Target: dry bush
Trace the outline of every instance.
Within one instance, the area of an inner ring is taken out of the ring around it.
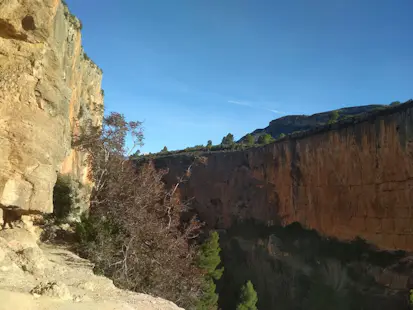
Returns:
[[[181,221],[181,214],[187,208],[174,195],[179,183],[185,181],[185,177],[180,178],[170,192],[166,190],[162,181],[165,171],[157,171],[151,163],[137,168],[128,158],[128,153],[124,148],[126,136],[129,132],[135,139],[135,146],[140,144],[142,140],[139,123],[127,123],[121,114],[112,114],[104,120],[103,129],[89,128],[88,134],[75,137],[75,144],[89,152],[90,177],[95,183],[91,197],[91,204],[88,214],[83,216],[77,228],[81,253],[95,263],[97,270],[112,278],[119,287],[163,297],[191,309],[198,295],[202,274],[196,266],[196,246],[190,242],[198,236],[200,223],[194,218],[185,223]]]

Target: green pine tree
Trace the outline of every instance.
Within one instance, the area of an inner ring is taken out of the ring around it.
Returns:
[[[254,144],[255,143],[255,139],[254,138],[251,134],[247,134],[245,138],[245,143],[250,146]]]
[[[233,134],[229,133],[224,137],[223,138],[221,144],[224,146],[228,147],[233,145],[234,143],[234,138]]]
[[[258,300],[257,294],[250,280],[242,287],[241,291],[240,302],[237,307],[237,310],[257,310],[256,304]]]
[[[215,291],[216,287],[214,280],[219,280],[223,273],[224,268],[217,268],[221,262],[220,255],[219,236],[217,232],[212,232],[207,240],[201,245],[200,249],[200,253],[198,257],[198,265],[205,275],[204,283],[202,290],[202,295],[198,303],[197,308],[199,310],[210,310],[217,309],[218,296]]]
[[[216,294],[216,286],[213,280],[214,279],[208,278],[210,279],[205,279],[203,284],[202,287],[202,294],[198,302],[197,306],[197,310],[215,310],[217,309],[218,301],[218,294]]]

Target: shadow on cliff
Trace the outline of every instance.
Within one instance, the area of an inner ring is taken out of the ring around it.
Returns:
[[[224,276],[218,285],[220,296],[220,306],[224,309],[234,309],[239,295],[239,287],[248,280],[252,281],[257,290],[259,299],[258,309],[312,309],[316,310],[331,309],[355,310],[362,309],[409,309],[408,302],[409,274],[413,267],[409,258],[403,251],[390,252],[381,251],[359,238],[350,242],[342,242],[332,238],[324,238],[315,231],[305,229],[297,222],[285,227],[277,226],[268,227],[252,221],[248,221],[234,226],[229,230],[221,232],[221,241],[223,261],[225,268]]]

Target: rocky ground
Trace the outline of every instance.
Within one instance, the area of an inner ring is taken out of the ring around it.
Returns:
[[[174,310],[183,309],[168,301],[147,295],[121,290],[115,287],[110,279],[93,274],[91,263],[79,257],[63,246],[52,245],[39,242],[35,230],[23,228],[6,229],[0,232],[0,310],[66,310],[70,309],[83,310],[95,309],[106,310],[124,310],[128,309],[153,310]]]

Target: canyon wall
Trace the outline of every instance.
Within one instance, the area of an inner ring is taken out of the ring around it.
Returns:
[[[397,107],[380,111],[361,121],[334,124],[318,130],[293,137],[289,137],[274,143],[241,151],[209,153],[201,154],[204,158],[203,164],[193,165],[190,179],[179,188],[182,199],[191,199],[202,220],[213,228],[229,228],[236,222],[251,219],[269,225],[299,222],[305,227],[313,229],[326,236],[336,237],[341,240],[351,240],[358,236],[384,249],[396,249],[413,250],[413,100]],[[176,180],[193,161],[193,155],[176,155],[156,159],[155,164],[160,168],[169,168],[165,181],[169,184],[174,184]]]
[[[67,174],[82,183],[87,183],[87,167],[84,161],[86,154],[73,150],[71,146],[72,135],[90,124],[97,125],[101,123],[103,112],[103,97],[101,89],[102,72],[84,53],[81,43],[81,22],[69,12],[68,7],[59,0],[9,0],[0,2],[0,203],[17,205],[25,209],[49,212],[53,210],[53,189],[58,173]]]

